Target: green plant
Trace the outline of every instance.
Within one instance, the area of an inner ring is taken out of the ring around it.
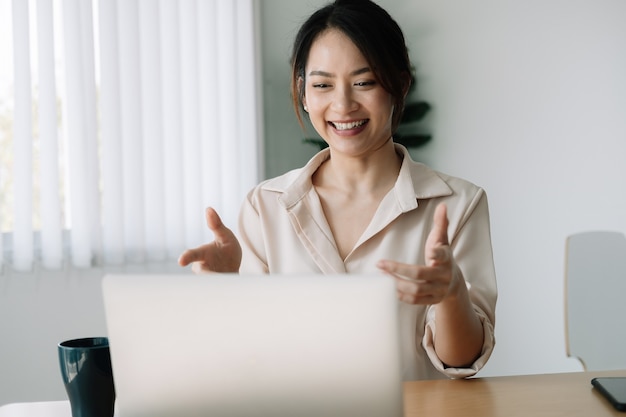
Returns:
[[[418,101],[416,102],[408,103],[405,107],[402,119],[394,136],[394,141],[403,145],[408,148],[413,147],[419,147],[429,142],[432,137],[430,134],[423,133],[418,125],[430,110],[431,108],[430,104],[424,101]]]

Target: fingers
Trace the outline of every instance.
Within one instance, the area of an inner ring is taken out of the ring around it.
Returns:
[[[437,288],[432,291],[428,291],[418,285],[418,284],[403,280],[396,280],[397,296],[400,301],[409,304],[419,304],[423,305],[430,304],[436,304],[442,300],[443,292]]]
[[[398,299],[403,302],[410,304],[435,304],[441,301],[444,297],[447,291],[447,286],[445,282],[437,279],[411,279],[407,277],[389,274],[395,280]],[[421,272],[427,272],[427,274],[423,274],[417,273],[417,275],[430,275],[428,272],[433,268],[420,267]]]
[[[436,207],[433,217],[433,226],[426,240],[425,253],[425,265],[414,265],[401,263],[390,260],[380,260],[377,264],[378,268],[395,279],[399,299],[405,303],[416,304],[433,304],[438,303],[445,298],[450,291],[453,280],[453,274],[454,262],[448,238],[448,230],[449,224],[446,205],[442,203]]]
[[[436,267],[420,266],[400,263],[389,260],[380,260],[377,264],[378,268],[398,281],[406,281],[412,283],[417,283],[423,286],[435,282],[444,282],[447,277],[447,268],[438,266]]]
[[[192,264],[192,270],[196,273],[229,272],[238,272],[242,258],[242,249],[234,233],[223,224],[218,214],[213,208],[209,207],[205,212],[206,223],[209,229],[213,232],[215,239],[211,242],[192,249],[185,250],[180,256],[178,260],[178,264],[183,267]]]
[[[433,219],[433,228],[430,233],[429,240],[432,238],[432,243],[438,243],[442,245],[448,245],[448,226],[449,224],[447,214],[447,206],[443,203],[441,203],[436,207]]]
[[[433,218],[433,227],[429,234],[426,243],[425,253],[427,265],[431,266],[447,262],[450,258],[448,235],[448,229],[449,223],[447,215],[447,208],[444,203],[440,203],[436,208]]]
[[[212,272],[205,268],[204,262],[202,262],[203,258],[202,251],[199,248],[187,250],[179,257],[178,262],[180,266],[185,267],[191,264],[191,270],[196,274],[204,274]]]
[[[200,254],[200,250],[198,249],[188,249],[183,252],[180,256],[178,260],[179,267],[180,266],[184,267],[194,262],[200,261],[202,258]]]
[[[406,264],[399,263],[394,261],[386,260],[379,260],[376,266],[384,272],[394,277],[402,278],[404,279],[415,280],[419,279],[418,274],[418,270],[415,266]]]
[[[213,232],[217,241],[222,242],[226,237],[232,235],[229,229],[225,227],[216,211],[212,207],[208,207],[205,212],[205,217],[208,228]],[[180,256],[178,260],[178,264],[183,267],[187,266],[192,263],[199,262],[204,260],[204,253],[203,246],[197,247],[199,248],[185,250]]]
[[[220,244],[227,243],[233,239],[233,234],[231,230],[224,225],[221,219],[216,211],[212,207],[208,207],[205,212],[205,216],[207,225],[209,229],[213,232],[216,241]]]
[[[205,211],[205,217],[208,228],[213,231],[223,226],[221,219],[215,209],[211,207],[207,207]]]

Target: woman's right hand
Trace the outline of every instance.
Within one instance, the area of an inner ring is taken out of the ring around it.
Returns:
[[[241,247],[236,237],[232,231],[223,224],[218,214],[212,207],[206,209],[205,214],[207,225],[214,235],[216,239],[212,242],[193,249],[189,249],[182,253],[178,260],[179,265],[184,267],[192,263],[192,271],[198,274],[207,273],[225,273],[238,272],[241,263],[242,255]]]

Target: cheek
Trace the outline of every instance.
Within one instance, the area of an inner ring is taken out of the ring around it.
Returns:
[[[320,126],[325,125],[326,121],[325,117],[327,105],[320,97],[312,96],[307,96],[306,101],[309,119],[314,126]]]
[[[320,109],[324,107],[324,102],[323,97],[316,93],[315,91],[311,92],[307,91],[306,94],[305,98],[307,105],[310,109]]]
[[[382,106],[380,110],[381,110],[381,114],[384,115],[385,119],[388,121],[388,125],[392,123],[395,106],[393,100],[387,96],[388,97],[381,97],[380,99],[380,103],[386,103],[386,105]]]
[[[307,107],[306,113],[311,123],[318,131],[320,127],[326,124],[325,116],[324,107],[320,100],[314,96],[306,96],[305,102]]]

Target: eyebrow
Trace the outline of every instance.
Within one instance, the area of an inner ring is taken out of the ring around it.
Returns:
[[[334,77],[334,74],[324,71],[318,70],[312,70],[309,74],[309,76],[320,76],[327,77],[331,78]],[[359,75],[366,73],[371,72],[371,69],[369,67],[365,67],[356,70],[351,73],[350,75],[354,76]]]

